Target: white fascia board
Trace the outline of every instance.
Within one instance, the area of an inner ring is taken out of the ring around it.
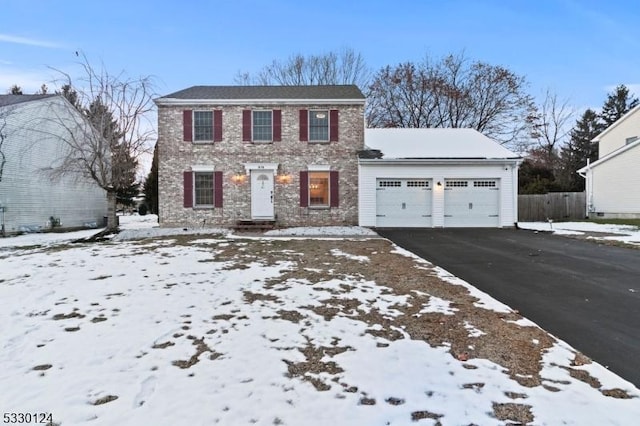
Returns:
[[[578,170],[577,169],[577,173],[585,173],[590,169],[599,165],[635,147],[640,145],[640,139],[636,141],[618,149],[610,153],[604,157]]]
[[[629,117],[639,111],[640,111],[640,104],[630,110],[620,118],[612,124],[591,140],[591,142],[599,142],[601,138],[624,121]]]
[[[168,106],[177,105],[260,105],[279,104],[302,105],[344,105],[365,104],[365,99],[188,99],[166,98],[158,98],[153,101],[158,105],[166,105]]]
[[[246,173],[249,174],[251,170],[265,170],[276,171],[278,168],[279,164],[277,163],[245,163],[244,165]]]
[[[359,164],[364,165],[387,165],[391,166],[396,165],[491,165],[500,164],[519,165],[524,160],[520,157],[516,158],[504,159],[359,159]]]

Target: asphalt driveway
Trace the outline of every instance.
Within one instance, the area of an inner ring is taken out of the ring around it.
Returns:
[[[456,275],[518,311],[523,315],[609,369],[640,387],[640,250],[600,245],[595,243],[530,231],[509,229],[378,229],[379,234]]]

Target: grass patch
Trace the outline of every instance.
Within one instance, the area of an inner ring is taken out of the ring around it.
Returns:
[[[630,219],[591,219],[587,221],[600,224],[628,225],[633,226],[640,228],[640,219],[634,219],[628,218]]]

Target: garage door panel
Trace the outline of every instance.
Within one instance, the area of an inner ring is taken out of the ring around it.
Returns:
[[[423,179],[378,179],[376,197],[376,226],[381,227],[431,227],[431,204],[432,194],[430,181]]]
[[[449,180],[445,182],[444,209],[444,223],[445,227],[492,227],[499,226],[499,216],[500,192],[497,179],[461,179],[459,180]]]

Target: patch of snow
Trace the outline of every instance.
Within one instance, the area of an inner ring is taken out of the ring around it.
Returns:
[[[453,308],[450,306],[451,302],[440,298],[435,296],[430,296],[428,301],[419,312],[419,314],[430,313],[438,313],[446,315],[455,315],[455,312],[460,311],[456,308]]]
[[[338,249],[333,249],[330,251],[332,255],[340,257],[343,257],[360,262],[365,263],[369,262],[370,260],[367,256],[359,255],[353,255],[345,252]]]
[[[619,241],[631,244],[640,244],[640,228],[629,225],[601,224],[590,222],[519,222],[518,227],[522,229],[538,231],[552,232],[558,235],[583,235],[587,232],[594,232],[606,234],[617,234],[612,236],[590,236],[589,238],[615,241]]]
[[[464,324],[465,330],[466,328],[469,332],[469,337],[476,338],[474,337],[479,337],[485,335],[486,335],[486,333],[479,329],[469,322],[465,320]]]

